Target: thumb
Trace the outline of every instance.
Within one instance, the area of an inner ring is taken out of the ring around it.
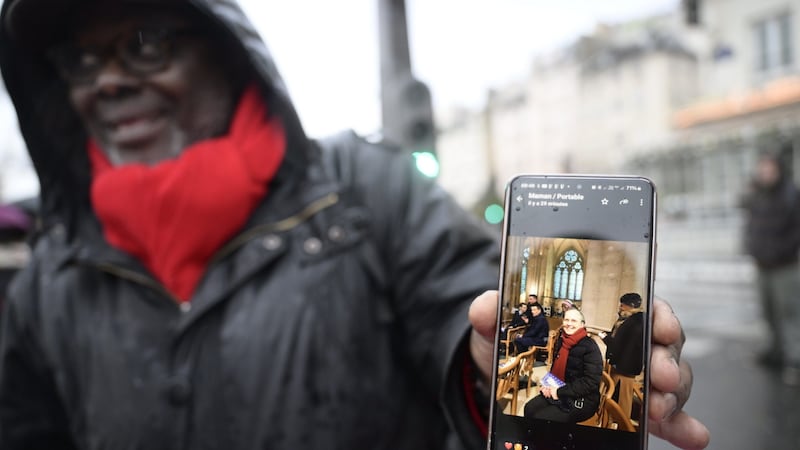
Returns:
[[[471,304],[468,315],[471,325],[478,334],[491,342],[494,338],[497,319],[497,311],[498,293],[495,289],[485,292],[476,298]]]

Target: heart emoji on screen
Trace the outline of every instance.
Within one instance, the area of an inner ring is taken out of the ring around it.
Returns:
[[[511,450],[513,445],[511,442],[505,442],[505,447],[507,450]]]

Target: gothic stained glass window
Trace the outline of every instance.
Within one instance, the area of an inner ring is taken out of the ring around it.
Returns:
[[[561,257],[555,268],[553,284],[553,297],[574,300],[581,300],[584,275],[583,261],[579,254],[574,250],[571,249],[564,252]]]

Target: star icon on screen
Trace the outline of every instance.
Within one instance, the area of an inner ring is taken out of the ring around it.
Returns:
[[[602,205],[608,205],[609,201],[607,198],[603,198],[601,201]]]

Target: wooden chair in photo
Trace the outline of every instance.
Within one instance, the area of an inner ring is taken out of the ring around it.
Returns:
[[[520,376],[527,376],[526,393],[526,398],[530,398],[530,391],[533,381],[533,372],[535,360],[536,350],[539,347],[531,347],[531,348],[517,356],[520,366]]]
[[[516,356],[512,356],[503,364],[498,367],[497,375],[498,377],[496,395],[496,402],[498,402],[498,408],[502,411],[510,400],[511,403],[510,413],[515,415],[516,409],[517,397],[519,389],[519,383],[521,364],[521,358]]]
[[[577,423],[581,425],[597,427],[604,427],[607,420],[604,408],[604,404],[607,399],[611,399],[615,391],[615,384],[607,372],[603,371],[599,389],[600,393],[600,404],[592,417],[581,422]]]
[[[643,375],[641,375],[636,377],[633,386],[633,400],[631,414],[631,422],[638,428],[639,421],[643,416],[645,414],[643,410],[644,398],[644,382]]]
[[[632,409],[634,396],[636,396],[636,392],[641,383],[637,381],[635,377],[628,376],[616,373],[612,367],[610,373],[615,385],[619,383],[618,392],[618,404],[628,417],[630,417]]]
[[[634,432],[636,431],[636,427],[631,420],[628,413],[624,412],[618,403],[611,398],[606,398],[603,404],[604,423],[603,426],[605,428],[614,429],[623,431]]]
[[[506,338],[500,341],[505,344],[505,357],[506,359],[512,356],[516,353],[516,349],[511,353],[511,348],[513,345],[515,339],[523,335],[527,325],[522,325],[517,327],[513,327],[506,330]]]
[[[546,346],[535,346],[531,348],[536,350],[534,357],[534,361],[538,360],[538,356],[543,352],[547,355],[545,365],[549,366],[552,362],[553,356],[552,354],[555,341],[558,335],[558,330],[550,330],[548,334],[548,340]]]

